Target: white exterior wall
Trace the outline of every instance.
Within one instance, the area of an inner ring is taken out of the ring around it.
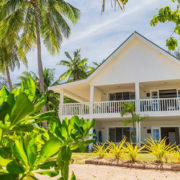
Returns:
[[[153,128],[168,127],[179,127],[180,129],[180,117],[174,117],[154,118],[149,117],[149,119],[141,123],[141,140],[142,142],[147,138],[152,136],[152,130]],[[102,139],[104,143],[108,138],[108,135],[109,131],[108,131],[110,127],[124,127],[123,125],[123,121],[125,121],[121,118],[122,119],[114,119],[104,120],[100,119],[96,120],[96,124],[95,128],[98,135],[98,131],[101,130],[102,132]],[[147,133],[147,129],[151,129],[151,134],[149,134]],[[127,127],[132,127],[132,125],[128,125]]]
[[[163,80],[178,79],[180,76],[180,65],[174,62],[166,56],[156,50],[149,45],[142,41],[137,38],[135,38],[123,49],[107,64],[91,79],[91,84],[98,85],[118,84],[123,83],[132,83],[137,81],[141,82],[156,81]]]

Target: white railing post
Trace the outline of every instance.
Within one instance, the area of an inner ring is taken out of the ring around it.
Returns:
[[[94,99],[94,87],[92,84],[90,87],[90,108],[89,106],[90,110],[89,112],[90,116],[90,121],[94,120],[93,119],[93,115],[94,111],[93,113]],[[89,152],[92,152],[93,144],[90,144],[89,147]],[[92,128],[89,133],[91,133],[89,134],[93,133],[93,128]],[[90,137],[91,140],[93,137]]]
[[[63,114],[63,110],[64,98],[64,92],[63,88],[60,92],[60,96],[59,109],[59,115],[60,121]]]
[[[140,111],[140,100],[139,102],[140,97],[140,93],[139,82],[135,82],[135,96],[136,102],[135,103],[136,113],[139,113]],[[141,146],[140,142],[141,144],[140,135],[141,137],[140,133],[141,129],[140,128],[140,122],[137,122],[136,125],[136,144],[137,142],[139,146]]]

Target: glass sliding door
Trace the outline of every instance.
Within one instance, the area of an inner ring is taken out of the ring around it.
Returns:
[[[152,137],[154,141],[158,141],[160,138],[160,129],[159,128],[156,128],[152,129]]]

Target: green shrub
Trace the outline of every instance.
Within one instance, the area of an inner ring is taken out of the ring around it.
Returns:
[[[167,160],[168,154],[169,154],[173,152],[176,147],[173,143],[173,145],[169,144],[166,144],[166,138],[165,138],[161,140],[156,141],[151,138],[147,139],[146,142],[145,147],[147,151],[148,152],[154,155],[156,159],[157,162],[162,162],[165,157],[166,162],[167,161],[169,160]]]
[[[93,152],[97,154],[99,158],[103,158],[107,152],[108,148],[107,146],[106,148],[106,143],[105,143],[102,145],[98,143],[94,145],[93,148]]]
[[[110,156],[111,155],[115,157],[115,159],[120,160],[118,159],[122,158],[123,152],[123,147],[125,143],[126,139],[125,137],[120,143],[116,144],[114,142],[110,142],[108,148]]]
[[[140,148],[138,148],[138,145],[135,145],[128,143],[127,142],[125,147],[123,147],[123,151],[130,161],[135,162],[137,158],[138,153],[142,152],[142,151],[144,148],[144,146]]]

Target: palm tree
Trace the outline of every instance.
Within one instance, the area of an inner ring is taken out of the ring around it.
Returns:
[[[138,123],[139,135],[139,137],[141,133],[140,130],[140,122],[141,122],[148,119],[148,117],[146,116],[141,117],[140,115],[135,112],[135,104],[131,102],[126,102],[121,105],[122,110],[121,111],[121,115],[122,117],[126,115],[130,115],[129,114],[131,115],[131,119],[128,119],[123,122],[124,126],[128,126],[126,125],[131,124],[133,125],[134,133],[133,131],[131,136],[134,136],[136,134],[135,129],[135,124]],[[136,141],[140,143],[140,139],[139,139]],[[135,142],[134,140],[133,142]]]
[[[27,63],[27,61],[25,57],[24,58],[20,57],[19,53],[18,52],[17,47],[16,45],[10,46],[10,44],[7,44],[3,42],[1,42],[0,47],[0,70],[2,73],[6,73],[7,78],[9,86],[10,91],[12,91],[13,90],[11,78],[9,68],[13,71],[15,67],[21,68],[20,67],[20,61],[23,61],[26,65]]]
[[[91,74],[100,66],[107,60],[105,58],[103,61],[99,63],[97,62],[93,62],[93,66],[91,66],[89,67],[90,71],[88,72],[89,76]]]
[[[75,51],[74,50],[73,57],[67,52],[65,52],[65,54],[68,59],[69,60],[61,60],[59,64],[58,62],[58,65],[62,65],[68,68],[67,71],[62,74],[59,79],[61,80],[63,79],[67,79],[69,81],[73,81],[85,78],[88,76],[88,70],[89,68],[87,64],[88,59],[86,58],[81,59],[80,50],[81,49]]]
[[[43,72],[45,88],[45,92],[47,99],[47,105],[46,103],[47,110],[54,110],[57,116],[58,114],[59,107],[59,103],[60,95],[57,93],[53,92],[53,91],[48,89],[50,86],[57,85],[59,81],[60,80],[56,80],[54,81],[55,78],[54,69],[45,68]],[[35,72],[29,71],[31,72],[24,71],[18,78],[20,81],[20,83],[14,84],[15,87],[19,87],[21,86],[21,81],[26,82],[27,78],[30,77],[32,78],[36,85],[36,96],[39,96],[40,94],[40,82],[38,77]],[[63,100],[67,103],[71,103],[75,102],[75,101],[66,97],[65,96],[65,100]]]
[[[2,0],[0,8],[0,19],[1,23],[0,28],[1,36],[6,37],[13,35],[14,38],[17,34],[21,35],[19,42],[19,51],[23,54],[27,53],[27,51],[31,50],[33,44],[37,44],[37,56],[38,68],[40,83],[40,90],[41,92],[45,90],[44,84],[43,69],[41,53],[41,37],[44,44],[50,52],[52,54],[59,51],[63,36],[68,38],[70,34],[70,28],[66,21],[67,18],[71,23],[76,23],[78,19],[79,15],[79,10],[74,7],[70,4],[64,0],[30,0]],[[13,33],[16,32],[16,34]]]
[[[116,4],[117,4],[123,12],[124,9],[124,5],[129,1],[127,0],[111,0],[111,3],[114,3],[114,7],[116,8]],[[105,10],[105,8],[106,0],[103,0],[102,7],[102,12],[106,11]]]
[[[4,75],[2,73],[0,76],[0,89],[4,86],[8,87],[8,82],[6,78],[7,77],[2,76]]]

